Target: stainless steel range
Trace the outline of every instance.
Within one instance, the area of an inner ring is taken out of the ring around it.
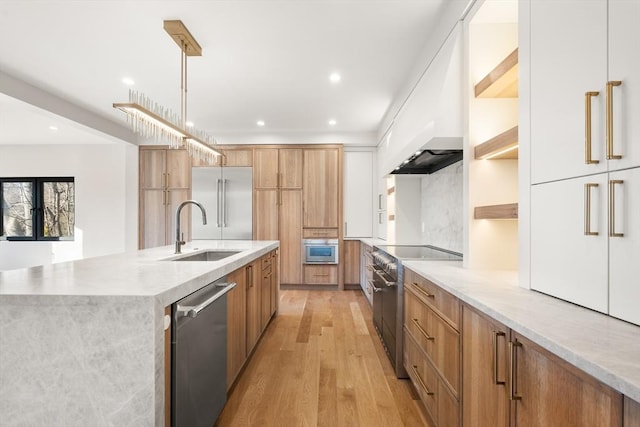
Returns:
[[[402,355],[403,347],[403,292],[404,270],[402,264],[402,260],[427,260],[462,261],[462,255],[458,253],[431,246],[375,245],[372,256],[373,264],[369,267],[373,272],[373,279],[370,284],[373,290],[373,322],[398,378],[407,378],[407,374],[403,366],[403,359]]]

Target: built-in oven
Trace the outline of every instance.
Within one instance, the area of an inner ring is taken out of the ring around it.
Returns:
[[[304,264],[339,264],[338,239],[306,239],[302,241],[304,260]]]

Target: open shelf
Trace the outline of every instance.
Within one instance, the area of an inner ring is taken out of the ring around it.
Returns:
[[[506,204],[474,207],[474,219],[518,219],[518,203],[509,203],[511,204]]]
[[[517,48],[509,55],[480,81],[474,88],[475,97],[492,98],[513,98],[518,97],[518,50]]]
[[[518,159],[518,126],[516,126],[476,146],[474,155],[475,159]]]

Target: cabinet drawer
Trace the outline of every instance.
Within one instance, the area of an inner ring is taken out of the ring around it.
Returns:
[[[303,238],[338,238],[338,228],[303,228]]]
[[[458,395],[460,375],[460,337],[458,332],[445,322],[428,306],[416,294],[410,286],[405,288],[405,313],[404,324],[419,346],[431,360],[454,394]]]
[[[460,407],[458,399],[454,396],[438,374],[435,368],[429,361],[414,339],[411,333],[405,327],[404,332],[404,364],[409,376],[428,412],[436,426],[449,427],[460,426]]]
[[[457,330],[459,330],[460,316],[460,303],[458,299],[438,286],[409,269],[405,268],[404,285],[409,287],[413,286],[416,295],[425,303],[435,310],[439,314]]]
[[[267,255],[263,256],[261,262],[261,268],[263,271],[269,269],[269,271],[272,267],[272,261],[273,259],[270,253]]]
[[[338,270],[337,265],[304,265],[304,284],[321,284],[334,285],[338,284]]]

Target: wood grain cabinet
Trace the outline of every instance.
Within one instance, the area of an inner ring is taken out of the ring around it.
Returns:
[[[280,282],[284,284],[301,284],[303,279],[302,272],[302,180],[303,150],[299,148],[255,148],[254,153],[254,238],[258,240],[279,240],[282,263]]]
[[[356,285],[360,288],[360,269],[361,255],[360,246],[361,244],[359,240],[345,240],[343,246],[344,249],[342,259],[344,263],[344,285]]]
[[[264,256],[260,259],[261,271],[261,276],[260,280],[261,286],[261,330],[265,329],[276,310],[278,289],[276,281],[277,276],[276,271],[277,262],[276,253],[272,252]]]
[[[177,150],[162,146],[140,146],[139,153],[139,247],[141,249],[171,244],[175,239],[175,213],[179,204],[191,197],[191,161],[187,150]],[[189,239],[190,221],[190,208],[188,207],[182,210],[181,225],[187,239]]]
[[[251,266],[245,266],[235,271],[228,275],[228,281],[237,283],[236,287],[227,293],[227,390],[229,390],[233,384],[244,364],[247,358],[248,353],[247,348],[247,285],[251,271]]]
[[[303,228],[339,228],[339,204],[341,193],[340,185],[341,179],[340,169],[341,165],[341,150],[337,148],[327,148],[323,149],[304,149],[303,191]]]
[[[460,426],[460,383],[461,367],[460,358],[461,348],[459,327],[460,303],[458,299],[409,269],[405,268],[404,291],[404,365],[428,412],[436,426]]]
[[[214,166],[237,167],[251,167],[253,164],[253,148],[241,147],[233,147],[225,146],[225,149],[220,146],[215,148],[223,154],[220,156],[216,156],[212,162],[200,159],[196,157],[192,158],[192,166],[196,167],[201,166]]]

